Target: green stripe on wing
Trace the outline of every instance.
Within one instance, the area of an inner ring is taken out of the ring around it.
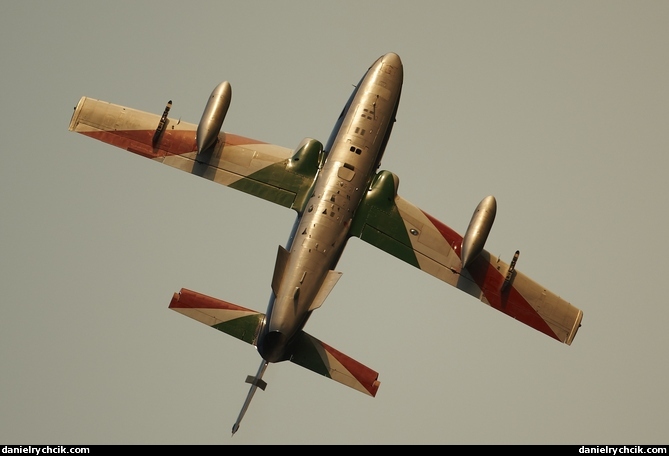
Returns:
[[[270,165],[251,174],[229,185],[230,187],[292,209],[301,212],[312,191],[312,187],[321,164],[323,147],[319,141],[312,139],[307,139],[302,142],[295,153],[290,159]]]
[[[381,171],[374,178],[355,215],[350,232],[351,236],[356,236],[369,243],[416,267],[420,268],[403,219],[394,201],[397,194],[397,179],[390,171]]]

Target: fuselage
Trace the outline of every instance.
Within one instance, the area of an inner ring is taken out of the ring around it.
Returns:
[[[378,167],[390,134],[399,102],[403,78],[403,67],[398,55],[390,53],[379,58],[368,70],[352,94],[341,114],[325,147],[326,159],[316,179],[314,190],[303,211],[297,218],[286,247],[288,253],[279,284],[274,288],[267,311],[265,323],[257,343],[258,351],[265,360],[276,363],[289,357],[288,348],[293,337],[305,324],[312,311],[312,304],[325,282],[329,272],[334,269],[346,245],[352,219]]]

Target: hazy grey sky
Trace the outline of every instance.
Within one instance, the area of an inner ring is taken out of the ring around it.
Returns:
[[[669,149],[669,3],[664,1],[466,2],[380,1],[52,2],[7,1],[0,15],[0,54],[2,58],[0,204],[0,289],[3,295],[0,323],[0,441],[4,444],[199,443],[529,443],[666,444],[669,418],[666,274]],[[266,391],[257,394],[238,433],[231,440],[229,432],[247,392],[246,375],[255,373],[260,359],[252,347],[167,309],[172,293],[185,287],[261,311],[266,308],[277,245],[286,243],[295,213],[67,131],[73,108],[82,95],[158,113],[173,99],[171,116],[197,123],[211,90],[224,79],[231,82],[234,96],[223,130],[294,148],[306,135],[325,141],[353,86],[376,57],[392,50],[403,58],[405,81],[396,124],[381,167],[399,175],[401,195],[462,233],[477,203],[489,193],[498,197],[497,219],[485,248],[509,262],[516,248],[522,252],[516,267],[584,311],[583,325],[572,346],[563,345],[357,239],[351,241],[337,269],[345,273],[323,307],[311,317],[306,331],[380,372],[381,388],[373,399],[289,363],[269,365]]]

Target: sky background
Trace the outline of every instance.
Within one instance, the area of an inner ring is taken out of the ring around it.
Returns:
[[[669,426],[669,303],[666,296],[669,146],[669,1],[468,2],[436,1],[113,1],[7,1],[1,7],[0,172],[0,443],[15,444],[666,444]],[[183,287],[265,312],[277,247],[286,242],[296,213],[67,131],[73,109],[83,95],[159,114],[172,99],[171,117],[198,123],[211,90],[224,79],[231,83],[234,97],[222,130],[293,148],[306,136],[325,142],[354,85],[378,56],[398,52],[404,63],[404,86],[396,124],[381,166],[400,176],[400,195],[463,234],[479,200],[492,193],[498,200],[497,218],[485,248],[508,262],[517,248],[521,253],[517,268],[584,311],[583,325],[571,346],[563,345],[357,239],[351,240],[338,266],[344,277],[306,326],[306,331],[379,372],[382,386],[374,399],[290,363],[271,365],[266,372],[267,390],[257,394],[235,438],[229,434],[248,390],[245,377],[256,372],[260,359],[254,348],[167,309],[172,294]]]

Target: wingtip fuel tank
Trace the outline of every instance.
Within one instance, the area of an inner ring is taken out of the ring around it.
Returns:
[[[484,198],[478,205],[475,210],[462,241],[461,250],[461,257],[462,267],[466,268],[482,251],[494,221],[496,214],[496,199],[491,195]]]
[[[197,140],[198,154],[214,145],[217,139],[231,101],[232,91],[229,82],[225,81],[217,86],[212,92],[210,96],[197,129],[196,138]]]

